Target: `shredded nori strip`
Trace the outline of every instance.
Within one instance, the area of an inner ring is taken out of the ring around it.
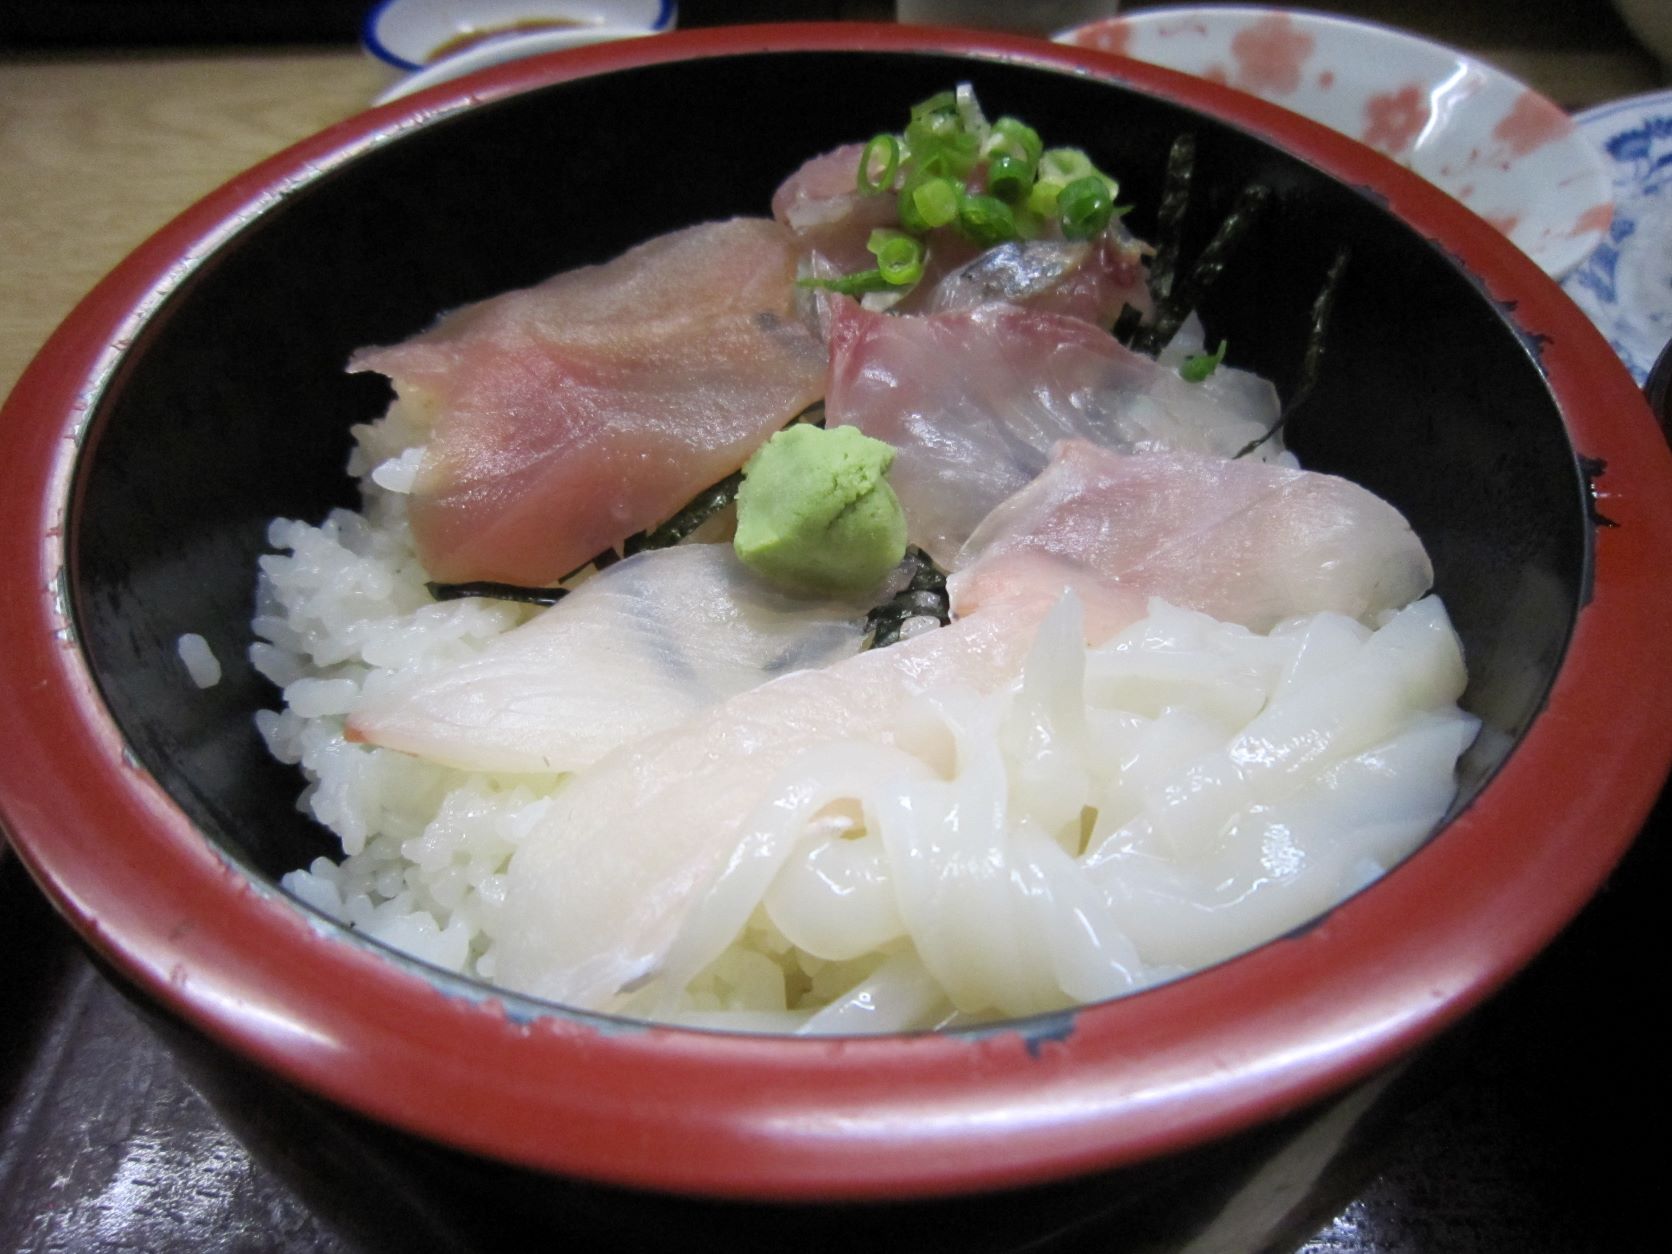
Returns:
[[[1244,186],[1214,235],[1203,249],[1189,273],[1171,285],[1167,294],[1158,301],[1152,322],[1135,337],[1134,348],[1154,356],[1171,340],[1186,317],[1216,280],[1271,198],[1271,189],[1261,183],[1251,183]]]
[[[670,547],[683,541],[709,519],[730,504],[743,480],[741,468],[698,494],[677,513],[657,527],[628,537],[623,546],[624,555],[630,557],[639,552]]]
[[[1123,303],[1121,310],[1114,323],[1111,332],[1115,339],[1123,345],[1130,347],[1134,338],[1142,324],[1142,313],[1129,303]]]
[[[1273,425],[1262,435],[1234,454],[1234,459],[1246,456],[1284,429],[1293,413],[1307,400],[1319,379],[1325,354],[1328,327],[1337,291],[1350,259],[1350,248],[1344,244],[1336,252],[1312,306],[1307,340],[1295,388]]]
[[[744,472],[740,469],[698,494],[672,517],[656,527],[629,537],[623,544],[623,556],[630,556],[643,551],[670,547],[684,541],[703,524],[733,501],[743,479]],[[789,423],[786,427],[804,424],[822,427],[826,424],[824,406],[821,400],[810,406]]]
[[[950,622],[950,614],[945,573],[918,547],[909,545],[902,561],[910,564],[912,573],[907,585],[889,599],[870,610],[867,616],[867,649],[885,647],[900,640],[903,627],[908,620],[918,617],[934,617],[942,627]]]
[[[1188,207],[1196,148],[1195,135],[1186,133],[1175,138],[1168,154],[1163,189],[1157,214],[1156,249],[1149,270],[1149,286],[1157,306],[1172,293],[1182,242],[1183,221]]]
[[[489,598],[545,606],[553,605],[567,594],[568,590],[561,587],[535,588],[492,581],[474,581],[459,583],[443,583],[431,581],[425,585],[434,600],[441,601],[470,598]]]
[[[733,500],[744,475],[740,469],[701,492],[673,516],[655,528],[628,537],[620,554],[613,548],[604,550],[563,577],[566,582],[589,567],[602,570],[622,559],[641,552],[675,546],[685,539]],[[491,581],[474,581],[454,584],[430,582],[426,587],[437,600],[483,597],[550,606],[564,596],[567,590],[562,587],[535,588]]]

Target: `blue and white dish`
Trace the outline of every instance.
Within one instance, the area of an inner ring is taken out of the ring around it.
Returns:
[[[1575,119],[1583,135],[1603,154],[1613,181],[1616,207],[1608,233],[1589,258],[1563,281],[1564,290],[1587,313],[1641,384],[1672,336],[1672,91],[1662,91],[1611,102],[1578,114]]]

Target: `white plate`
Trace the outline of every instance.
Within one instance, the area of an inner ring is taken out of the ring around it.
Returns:
[[[1267,7],[1197,7],[1143,10],[1058,33],[1058,42],[1105,50],[1222,82],[1297,112],[1390,155],[1462,202],[1502,231],[1547,272],[1559,278],[1579,264],[1605,236],[1612,211],[1612,187],[1602,161],[1561,108],[1509,76],[1463,53],[1396,30],[1359,21]]]
[[[1606,238],[1584,263],[1563,282],[1564,290],[1585,310],[1641,384],[1661,350],[1672,337],[1672,90],[1633,97],[1593,108],[1575,117],[1582,135],[1594,145],[1612,175],[1616,211]]]

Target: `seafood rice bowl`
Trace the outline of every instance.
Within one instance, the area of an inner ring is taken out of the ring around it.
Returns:
[[[688,226],[597,264],[452,312],[404,344],[356,353],[349,368],[387,374],[399,398],[388,416],[355,430],[363,507],[314,525],[276,521],[260,584],[253,663],[285,692],[284,710],[257,716],[275,756],[304,769],[309,813],[340,837],[344,854],[283,877],[284,887],[333,918],[437,966],[571,1006],[703,1026],[799,1032],[915,1031],[1031,1014],[1133,992],[1281,935],[1370,883],[1432,831],[1455,795],[1454,766],[1479,724],[1457,707],[1466,669],[1421,543],[1395,508],[1343,479],[1298,469],[1281,433],[1303,403],[1210,352],[1192,303],[1208,279],[1174,233],[1152,244],[1126,229],[1118,179],[1008,112],[992,120],[963,83],[902,109],[902,129],[812,155],[773,194],[773,215]],[[1314,301],[1320,314],[1296,357],[1322,355],[1345,250]],[[1168,200],[1188,200],[1189,138],[1175,148]]]
[[[228,184],[142,248],[91,295],[19,383],[0,424],[4,558],[29,594],[6,606],[2,697],[30,730],[0,761],[0,806],[20,859],[110,968],[177,1019],[297,1090],[464,1153],[549,1173],[676,1193],[780,1200],[968,1194],[1135,1166],[1292,1116],[1405,1058],[1504,983],[1575,914],[1627,846],[1672,756],[1672,681],[1655,665],[1672,529],[1672,462],[1629,378],[1563,295],[1491,228],[1372,151],[1222,87],[1088,51],[970,32],[949,52],[907,27],[693,31],[511,64],[354,118]]]

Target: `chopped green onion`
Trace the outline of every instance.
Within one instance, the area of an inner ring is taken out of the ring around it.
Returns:
[[[899,287],[915,283],[922,276],[924,265],[924,251],[920,242],[911,236],[902,232],[880,229],[872,231],[866,247],[878,259],[878,271],[890,285]]]
[[[907,149],[919,173],[931,172],[962,179],[974,168],[979,157],[980,141],[978,136],[963,129],[955,115],[937,114],[908,124],[904,134]]]
[[[1218,347],[1212,354],[1204,353],[1188,355],[1178,369],[1179,376],[1188,382],[1197,383],[1205,381],[1223,361],[1226,352],[1228,341],[1221,339]]]
[[[962,82],[955,90],[938,92],[912,106],[909,119],[900,135],[877,135],[863,149],[856,181],[862,194],[877,194],[899,183],[897,217],[900,228],[918,237],[954,223],[964,236],[985,245],[1055,233],[1058,223],[1069,238],[1090,238],[1108,226],[1118,185],[1095,167],[1087,153],[1079,148],[1044,148],[1038,131],[1010,115],[989,123],[971,86]],[[902,285],[917,281],[922,261],[921,249],[914,259],[903,244],[892,244],[886,258],[879,252],[879,271]],[[842,282],[861,281],[849,275]]]
[[[1096,169],[1084,151],[1074,148],[1056,148],[1045,151],[1039,159],[1039,177],[1041,181],[1049,180],[1064,185],[1076,179],[1097,173]]]
[[[988,192],[1012,204],[1024,202],[1034,186],[1033,168],[1031,164],[1017,157],[1005,154],[994,157],[989,164],[987,180]]]
[[[956,111],[957,101],[955,92],[951,90],[944,90],[911,107],[910,116],[913,121],[936,114],[952,113]]]
[[[1044,150],[1038,132],[1012,116],[1000,117],[992,126],[987,146],[988,152],[1001,152],[1024,161],[1031,167],[1038,163]]]
[[[880,267],[828,278],[806,277],[797,280],[798,286],[813,287],[848,295],[860,295],[871,292],[890,290],[894,285],[885,277]]]
[[[932,177],[949,178],[960,182],[964,176],[956,169],[958,164],[948,152],[941,148],[935,148],[925,152],[914,152],[908,154],[911,176],[920,182]]]
[[[861,155],[857,177],[857,189],[861,194],[870,195],[881,193],[891,187],[897,173],[900,161],[900,145],[894,135],[884,133],[876,135],[866,145]],[[880,173],[873,179],[872,172],[880,160],[882,167]]]
[[[1073,239],[1089,239],[1101,232],[1109,223],[1113,210],[1113,203],[1107,181],[1101,175],[1091,174],[1076,179],[1062,188],[1057,198],[1057,212],[1066,238]]]
[[[960,202],[958,213],[958,224],[961,232],[977,243],[988,246],[1016,239],[1019,231],[1015,216],[1010,207],[995,196],[983,195],[965,195]]]
[[[1052,218],[1056,216],[1059,197],[1063,184],[1054,180],[1041,180],[1035,182],[1028,195],[1025,207],[1029,212],[1042,218]]]
[[[984,142],[990,132],[990,126],[981,107],[971,83],[959,83],[954,93],[956,111],[964,129],[977,137],[978,141]]]
[[[900,231],[878,229],[872,231],[867,243],[868,250],[877,257],[879,265],[875,268],[832,277],[808,277],[797,280],[800,286],[815,287],[848,295],[858,295],[907,287],[917,282],[923,273],[924,251],[920,241]]]
[[[973,100],[973,93],[966,90],[963,94],[968,100],[960,101],[960,92],[943,91],[914,106],[904,133],[905,145],[917,173],[942,175],[962,179],[975,167],[986,133],[985,122]]]
[[[956,183],[946,177],[930,177],[908,181],[899,196],[899,216],[901,224],[907,230],[918,233],[949,224],[958,217],[960,192]]]

